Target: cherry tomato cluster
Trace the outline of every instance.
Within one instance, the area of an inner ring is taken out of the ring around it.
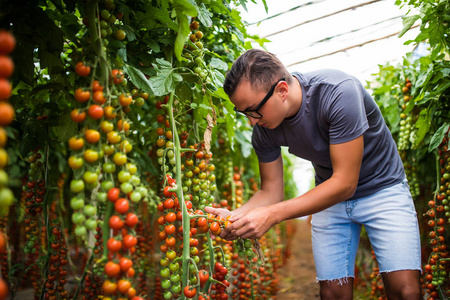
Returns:
[[[28,161],[30,164],[30,168],[27,179],[25,181],[22,188],[22,203],[25,208],[25,214],[24,221],[27,226],[25,228],[25,233],[27,241],[24,250],[25,253],[34,253],[36,254],[40,244],[39,238],[41,233],[41,226],[45,223],[41,216],[43,209],[43,203],[46,192],[46,185],[44,178],[42,155],[37,149],[28,157]]]
[[[65,285],[68,281],[67,276],[67,271],[62,267],[68,265],[67,255],[68,249],[65,244],[63,238],[62,233],[59,227],[55,226],[51,231],[52,237],[49,254],[49,261],[48,274],[44,285],[45,291],[44,295],[45,299],[54,300],[60,298],[67,298],[68,294],[68,290],[65,290]]]
[[[417,164],[415,155],[407,152],[408,149],[416,149],[417,147],[410,142],[411,138],[414,138],[415,132],[415,123],[418,117],[417,113],[415,110],[410,113],[401,112],[400,117],[400,125],[399,138],[397,144],[398,149],[402,159],[405,171],[410,187],[411,194],[415,199],[420,196],[420,189],[417,171]],[[405,111],[407,104],[411,99],[411,89],[412,85],[411,81],[407,78],[402,90],[403,97],[399,101],[403,111]]]
[[[178,198],[176,198],[176,194],[172,191],[176,184],[176,180],[167,175],[167,184],[162,191],[163,201],[158,204],[158,210],[162,213],[157,220],[160,230],[158,236],[161,242],[160,249],[164,256],[160,260],[160,271],[162,292],[164,299],[171,299],[182,292],[180,257],[181,257],[183,227],[179,223],[183,217]],[[193,238],[190,246],[193,251],[191,253],[195,254],[195,246],[199,241]],[[192,203],[189,201],[185,201],[187,208],[192,209]],[[192,237],[192,228],[190,234]]]
[[[15,47],[16,41],[11,32],[1,29],[0,30],[0,216],[5,216],[9,213],[9,208],[14,202],[14,197],[13,193],[8,186],[9,180],[8,174],[4,170],[8,163],[9,159],[8,154],[5,148],[7,141],[7,134],[5,127],[13,122],[15,114],[13,107],[8,101],[11,95],[12,87],[8,79],[13,74],[14,68],[14,64],[12,60],[9,56]]]
[[[0,300],[3,300],[7,298],[9,291],[8,285],[7,282],[8,278],[7,265],[8,265],[7,258],[7,237],[4,233],[3,231],[6,227],[5,221],[6,217],[3,217],[0,221],[0,229],[1,227],[0,234],[0,271],[2,276],[0,282]]]
[[[227,280],[228,268],[223,265],[219,262],[216,262],[214,266],[214,272],[212,276],[212,278],[217,281],[216,282],[215,284],[211,285],[211,289],[212,291],[210,297],[211,299],[215,299],[226,300],[229,298],[227,291],[227,290],[230,286],[230,282]]]
[[[428,210],[426,214],[429,218],[427,223],[429,227],[428,234],[428,243],[431,249],[431,252],[428,259],[428,263],[424,267],[424,286],[428,300],[440,299],[439,290],[448,285],[450,268],[449,257],[450,259],[450,252],[448,248],[448,242],[446,239],[446,228],[450,222],[450,208],[449,204],[450,198],[450,152],[448,148],[448,131],[439,148],[439,163],[441,176],[439,190],[433,200],[428,201]]]
[[[181,169],[183,172],[183,192],[187,195],[192,195],[192,201],[195,207],[203,211],[206,206],[211,206],[215,199],[213,194],[217,188],[215,181],[216,181],[216,177],[214,173],[215,165],[211,163],[212,153],[207,153],[204,148],[204,144],[195,144],[188,147],[190,149],[195,150],[195,152],[185,152],[185,159]]]
[[[123,25],[122,18],[123,20],[124,13],[120,12],[117,12],[116,7],[114,0],[99,1],[100,5],[98,17],[97,23],[98,21],[100,28],[99,34],[102,39],[102,43],[106,48],[109,44],[111,38],[118,41],[124,41],[127,35]],[[87,20],[85,20],[85,24],[88,24]]]
[[[413,129],[414,131],[414,121],[413,117],[409,114],[403,112],[400,116],[401,117],[400,126],[399,140],[398,141],[397,146],[399,150],[406,150],[411,147],[410,136]],[[407,103],[411,100],[410,91],[412,84],[409,79],[406,79],[406,85],[402,88],[403,98],[399,99],[399,103],[403,111],[406,109]]]
[[[384,287],[381,276],[380,275],[379,270],[374,251],[372,249],[371,253],[371,257],[373,265],[373,266],[369,275],[370,285],[370,295],[372,299],[376,299],[385,300],[387,299]]]
[[[119,188],[110,188],[107,193],[107,197],[110,202],[114,204],[114,212],[110,217],[108,221],[109,228],[114,232],[107,242],[108,260],[104,267],[104,271],[108,278],[103,285],[103,291],[105,295],[112,296],[118,293],[127,296],[130,298],[136,296],[136,290],[132,285],[132,279],[135,275],[135,270],[133,267],[133,261],[131,258],[135,252],[138,240],[134,233],[134,229],[139,221],[138,217],[133,213],[129,212],[130,206],[129,199],[121,197],[121,192]]]

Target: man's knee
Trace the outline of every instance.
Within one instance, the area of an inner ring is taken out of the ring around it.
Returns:
[[[320,298],[323,300],[351,300],[353,295],[353,278],[343,278],[341,279],[320,281]]]

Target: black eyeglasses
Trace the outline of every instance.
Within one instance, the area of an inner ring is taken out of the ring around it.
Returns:
[[[234,107],[234,111],[245,115],[253,118],[260,119],[263,117],[262,114],[259,113],[259,111],[262,107],[268,100],[273,94],[275,88],[279,82],[284,81],[285,81],[285,78],[281,78],[283,79],[278,80],[270,89],[269,91],[257,107],[256,109],[241,111]]]

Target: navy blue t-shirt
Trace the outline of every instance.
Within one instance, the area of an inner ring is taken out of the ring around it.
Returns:
[[[350,199],[363,197],[400,182],[405,178],[402,162],[391,134],[376,103],[359,81],[354,77],[343,72],[335,70],[320,70],[313,72],[291,74],[300,82],[303,97],[301,107],[297,114],[284,120],[277,128],[270,129],[255,125],[253,130],[252,143],[260,162],[270,162],[276,160],[281,154],[281,146],[287,146],[290,153],[311,162],[315,170],[316,186],[332,176],[332,169],[329,145],[347,142],[363,135],[364,139],[364,150],[358,185],[355,194]]]

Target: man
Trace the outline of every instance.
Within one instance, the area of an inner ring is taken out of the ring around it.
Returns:
[[[253,126],[252,144],[258,157],[261,177],[261,189],[245,204],[231,213],[227,210],[208,207],[205,211],[225,217],[231,214],[231,224],[221,233],[221,237],[230,240],[238,238],[259,238],[273,226],[285,220],[313,214],[312,222],[312,242],[321,299],[352,299],[355,258],[359,242],[361,226],[365,226],[376,256],[389,299],[422,299],[419,280],[421,267],[419,230],[415,208],[409,190],[402,163],[391,135],[375,102],[357,79],[338,70],[323,70],[304,74],[296,73],[290,74],[274,55],[265,51],[253,49],[246,52],[237,59],[226,77],[224,89],[235,106],[235,110],[246,115]],[[287,146],[290,153],[311,161],[316,173],[316,187],[296,198],[284,201],[283,166],[280,146]]]

